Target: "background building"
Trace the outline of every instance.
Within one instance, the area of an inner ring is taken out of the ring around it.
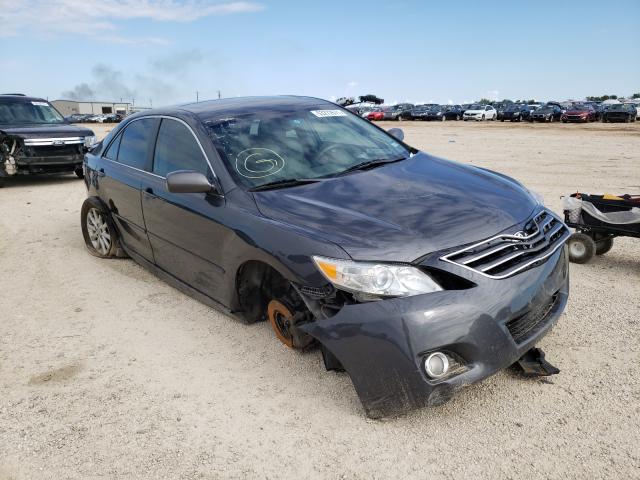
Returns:
[[[125,102],[109,102],[87,101],[63,100],[55,100],[51,102],[60,113],[65,117],[74,114],[110,114],[112,113],[129,114],[132,108],[131,103]]]

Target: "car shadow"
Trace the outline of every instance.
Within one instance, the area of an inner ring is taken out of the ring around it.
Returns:
[[[69,174],[56,174],[34,175],[18,175],[11,177],[5,178],[3,189],[5,189],[45,185],[49,185],[80,182],[80,179],[73,173]]]

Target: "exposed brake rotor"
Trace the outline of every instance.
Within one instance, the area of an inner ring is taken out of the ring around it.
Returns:
[[[292,334],[293,320],[293,314],[289,308],[278,300],[271,300],[268,305],[268,316],[271,326],[279,340],[285,345],[290,348],[295,348]]]

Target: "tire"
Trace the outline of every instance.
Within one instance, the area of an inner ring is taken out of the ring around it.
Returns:
[[[396,120],[400,122],[401,121],[403,121],[402,115],[398,115],[396,118]]]
[[[554,122],[554,118],[552,114],[549,118],[549,123],[553,123]]]
[[[444,122],[448,119],[446,119],[446,115],[443,115],[441,119],[442,122]]]
[[[3,188],[5,186],[6,182],[6,178],[0,176],[0,188]]]
[[[461,116],[460,115],[456,115],[456,121],[457,121],[461,120]]]
[[[481,121],[484,121],[485,119],[485,115],[483,114],[481,118]]]
[[[82,168],[78,168],[74,170],[75,175],[80,179],[84,179],[84,172]]]
[[[569,253],[569,258],[572,263],[583,264],[592,259],[596,252],[596,244],[592,238],[584,233],[576,232],[570,236],[567,242]]]
[[[126,256],[121,248],[119,238],[113,222],[107,210],[96,197],[90,197],[85,200],[81,209],[81,227],[86,246],[90,253],[96,257],[103,258],[121,257]]]
[[[503,122],[506,120],[502,119],[499,121]]]
[[[603,255],[610,251],[613,246],[614,241],[612,237],[607,237],[595,242],[596,247],[595,254],[598,255]]]
[[[607,123],[607,119],[604,115],[602,118],[602,121],[603,123]]]

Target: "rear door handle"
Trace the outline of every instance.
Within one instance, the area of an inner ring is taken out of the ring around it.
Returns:
[[[144,189],[145,193],[152,195],[154,194],[153,188],[149,187],[148,187]]]

